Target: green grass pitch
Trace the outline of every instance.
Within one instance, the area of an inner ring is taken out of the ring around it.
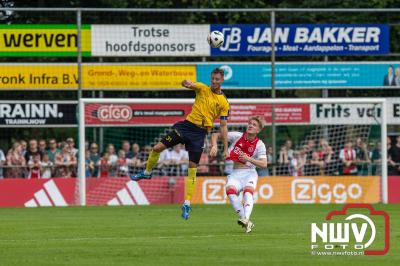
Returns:
[[[310,251],[310,223],[320,221],[330,210],[339,210],[342,205],[255,205],[252,218],[256,226],[252,233],[246,235],[236,223],[236,218],[230,205],[210,205],[194,206],[191,218],[187,221],[181,220],[179,206],[175,205],[154,206],[110,207],[26,208],[0,209],[0,265],[325,265],[380,265],[400,265],[400,205],[375,205],[376,209],[387,211],[391,217],[391,245],[389,253],[383,256],[311,256]]]

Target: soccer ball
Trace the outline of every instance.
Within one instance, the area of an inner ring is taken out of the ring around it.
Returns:
[[[211,47],[216,48],[220,47],[224,42],[224,38],[223,34],[219,31],[213,31],[209,33],[207,39],[208,42]]]
[[[120,166],[119,169],[119,176],[127,176],[129,172],[129,170],[127,166]]]

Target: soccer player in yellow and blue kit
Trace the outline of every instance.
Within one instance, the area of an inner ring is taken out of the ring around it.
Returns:
[[[182,218],[187,220],[191,211],[190,202],[194,189],[196,178],[197,168],[204,146],[204,140],[207,134],[211,131],[215,119],[220,117],[220,130],[221,136],[224,146],[224,158],[229,156],[228,150],[227,131],[227,121],[229,114],[229,104],[221,89],[221,85],[224,80],[224,70],[217,68],[212,71],[211,76],[211,85],[210,87],[202,83],[185,80],[182,82],[182,86],[195,91],[196,97],[191,112],[184,121],[181,121],[174,124],[171,131],[158,143],[153,148],[148,158],[145,171],[131,176],[131,180],[149,179],[152,177],[151,172],[153,168],[158,162],[161,152],[180,143],[184,144],[189,154],[189,163],[188,176],[185,182],[185,190],[186,192],[185,201],[182,207]]]

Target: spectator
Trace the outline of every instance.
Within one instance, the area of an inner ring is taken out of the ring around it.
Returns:
[[[378,141],[375,145],[375,146],[370,153],[370,158],[372,163],[371,172],[372,175],[380,174],[381,172],[381,161],[382,163],[381,156],[381,143],[379,142]]]
[[[110,168],[109,156],[108,152],[104,152],[102,157],[101,158],[100,162],[99,160],[100,177],[100,178],[104,178],[109,177],[109,171],[111,167]]]
[[[293,159],[293,155],[294,151],[292,148],[293,144],[291,140],[290,139],[286,140],[285,144],[288,158],[289,161],[292,157]]]
[[[3,171],[4,173],[3,169],[4,164],[5,166],[6,160],[3,150],[0,149],[0,179],[3,179],[4,178]]]
[[[12,178],[23,178],[24,168],[26,164],[26,160],[22,154],[22,146],[19,142],[15,142],[12,149],[7,153],[7,164],[10,168],[7,169],[7,177]]]
[[[67,142],[62,142],[61,145],[62,148],[60,153],[56,155],[55,164],[57,168],[57,177],[72,177],[72,174],[77,162],[76,158],[70,150],[70,146]]]
[[[342,164],[342,169],[343,175],[352,175],[357,174],[356,159],[356,153],[354,149],[352,147],[352,143],[351,141],[347,141],[343,149],[340,150],[339,157],[343,165]]]
[[[269,172],[268,168],[256,168],[257,173],[259,177],[265,177],[269,176]]]
[[[258,175],[261,176],[268,176],[272,175],[273,159],[273,149],[270,145],[267,149],[266,153],[267,157],[268,167],[264,169],[261,169],[257,168]]]
[[[207,176],[209,172],[209,150],[207,149],[206,151],[205,149],[201,155],[199,163],[197,170],[197,176]]]
[[[306,147],[307,155],[307,159],[309,162],[312,158],[312,154],[315,150],[315,141],[313,139],[309,139],[307,142],[306,146],[307,148]]]
[[[286,145],[282,145],[279,152],[278,163],[278,165],[277,170],[279,175],[288,175],[289,173],[288,169],[289,165],[289,159]]]
[[[177,176],[186,175],[186,172],[188,168],[189,161],[188,152],[183,148],[182,144],[178,144],[173,147],[173,149],[168,152],[169,164],[171,167],[172,165],[170,174],[173,176]]]
[[[321,158],[319,153],[315,151],[313,153],[312,151],[312,156],[311,161],[310,159],[307,165],[306,163],[305,170],[305,174],[308,176],[313,176],[324,175],[324,169],[325,163]]]
[[[308,162],[307,157],[308,146],[307,145],[303,145],[299,150],[299,159],[300,159],[303,166]]]
[[[278,163],[281,164],[288,164],[289,162],[288,152],[287,149],[286,145],[282,145],[280,150],[279,152]]]
[[[324,161],[325,164],[327,164],[331,163],[333,154],[334,154],[333,151],[332,147],[330,146],[327,140],[323,139],[320,140],[320,145],[319,156],[322,161]]]
[[[267,159],[268,165],[273,164],[273,149],[270,145],[267,149]]]
[[[146,166],[146,162],[149,155],[152,149],[153,148],[149,145],[145,145],[143,151],[139,152],[138,156],[138,160],[140,160],[140,164],[138,164],[138,167],[143,168]]]
[[[293,157],[290,161],[289,166],[289,171],[290,175],[295,177],[302,176],[303,174],[304,160],[300,157],[304,154],[302,154],[298,151],[294,151],[293,153]]]
[[[54,163],[50,161],[48,153],[44,153],[42,162],[41,163],[41,170],[42,168],[41,174],[41,178],[46,179],[51,178],[52,176],[52,170]]]
[[[98,146],[96,143],[92,143],[90,146],[90,156],[89,154],[90,164],[94,165],[93,166],[93,168],[91,174],[92,177],[98,177],[99,175],[99,163],[101,158],[100,157],[98,150]]]
[[[21,146],[21,153],[24,157],[27,151],[27,142],[25,140],[21,140],[20,142]]]
[[[89,141],[85,141],[85,151],[89,150],[89,145],[90,147],[89,142]]]
[[[356,159],[358,175],[360,175],[367,176],[368,174],[369,167],[368,167],[371,162],[370,157],[369,159],[369,154],[368,150],[367,145],[361,138],[357,138],[355,152],[356,150]]]
[[[69,137],[66,141],[68,143],[70,152],[74,158],[75,157],[78,161],[79,154],[78,150],[79,149],[75,148],[75,142],[73,138]],[[73,166],[71,176],[77,176],[77,168]]]
[[[48,151],[46,151],[47,147],[46,140],[42,139],[40,139],[39,142],[39,150],[42,154],[42,155]]]
[[[320,149],[318,153],[321,160],[323,161],[324,165],[324,174],[329,175],[333,175],[335,170],[335,155],[332,148],[329,144],[327,140],[323,139],[321,139],[320,142]]]
[[[357,155],[358,150],[362,150],[362,149],[361,147],[363,142],[361,138],[357,138],[356,140],[356,144],[354,149],[355,149]]]
[[[43,155],[41,151],[40,150],[39,151],[38,144],[37,140],[33,139],[32,138],[29,142],[29,147],[24,156],[25,157],[25,161],[28,162],[33,159],[33,156],[37,154],[39,154],[41,159]]]
[[[122,150],[124,150],[126,158],[131,159],[134,157],[134,152],[130,150],[131,148],[130,142],[126,140],[125,139],[122,143],[121,148],[122,146]]]
[[[95,163],[90,160],[90,152],[91,151],[87,150],[85,152],[85,177],[91,177],[95,176],[93,175],[95,167]]]
[[[167,149],[161,152],[159,161],[156,167],[161,171],[160,175],[176,176],[185,175],[185,171],[187,170],[188,164],[188,153],[182,148],[182,144],[178,144],[171,149]]]
[[[118,167],[118,176],[121,177],[127,177],[129,172],[129,168],[128,168],[131,161],[132,160],[128,158],[127,159],[125,150],[121,149],[118,153],[118,163],[117,161]],[[128,150],[129,152],[129,149]]]
[[[32,155],[30,161],[29,159],[28,166],[29,170],[28,179],[40,179],[41,177],[41,157],[40,153],[35,153],[37,154]]]
[[[107,150],[106,150],[108,154],[110,168],[109,171],[109,175],[110,177],[114,177],[117,176],[118,164],[118,156],[116,155],[115,146],[112,144],[108,144],[107,146]]]
[[[49,159],[50,162],[55,163],[55,158],[58,153],[60,153],[60,149],[57,148],[57,143],[55,139],[53,138],[52,137],[49,141],[49,148],[47,152]]]
[[[166,149],[160,153],[159,161],[158,162],[156,168],[154,168],[154,170],[156,174],[161,176],[165,175],[169,175],[170,171],[169,164],[170,166],[169,149]]]
[[[220,176],[222,171],[221,170],[221,165],[219,159],[216,157],[211,157],[213,158],[209,158],[209,175],[212,176]],[[229,169],[225,169],[230,166],[229,162],[228,165],[225,165],[223,170],[225,171],[225,170],[229,171]],[[230,161],[226,161],[224,162],[228,162]],[[232,162],[233,164],[233,161]],[[233,169],[232,170],[233,172]]]
[[[139,144],[135,143],[133,144],[132,145],[132,161],[130,165],[130,171],[136,171],[136,169],[131,169],[131,167],[136,168],[141,168],[141,167],[143,164],[144,163],[140,160],[139,155],[141,154],[140,152],[140,148]]]
[[[133,157],[138,157],[140,153],[140,148],[139,144],[135,143],[133,144],[132,145],[132,151]]]
[[[394,176],[400,175],[400,135],[396,137],[396,144],[391,146],[388,152],[389,157],[388,161],[389,167],[389,175],[396,175]]]
[[[78,149],[75,148],[75,144],[74,139],[70,137],[69,139],[68,137],[66,141],[69,146],[70,153],[76,158],[78,154]]]

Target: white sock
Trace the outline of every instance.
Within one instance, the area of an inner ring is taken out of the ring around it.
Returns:
[[[147,171],[148,170],[144,170],[144,174],[146,175],[150,175],[152,173]]]
[[[233,194],[228,195],[228,196],[232,205],[232,206],[237,214],[238,214],[241,219],[244,218],[244,213],[243,206],[238,196],[234,194]]]
[[[244,214],[246,219],[249,219],[252,211],[254,202],[252,193],[246,192],[243,197],[244,197]]]

